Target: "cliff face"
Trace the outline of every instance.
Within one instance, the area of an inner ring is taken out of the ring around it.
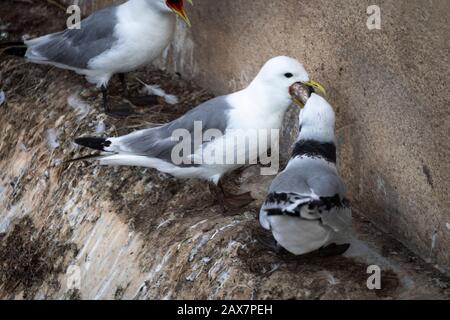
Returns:
[[[378,1],[381,12],[381,30],[369,30],[367,26],[369,1],[348,0],[331,2],[324,0],[314,2],[293,0],[262,0],[255,2],[242,0],[220,1],[196,0],[194,8],[188,8],[193,24],[189,32],[182,28],[161,65],[177,71],[216,93],[222,93],[245,87],[268,58],[284,54],[296,57],[305,64],[313,77],[323,83],[328,91],[328,99],[337,108],[339,121],[340,165],[347,182],[353,202],[358,209],[383,229],[392,233],[406,245],[424,258],[450,271],[450,224],[448,182],[450,178],[448,126],[450,121],[448,88],[450,76],[447,66],[449,62],[448,45],[450,3],[444,0],[425,2],[420,0]],[[80,1],[87,11],[113,2],[112,1]]]
[[[148,83],[157,83],[181,98],[181,103],[173,107],[162,104],[138,110],[141,115],[122,121],[106,118],[97,111],[100,98],[96,90],[85,85],[83,79],[68,72],[43,66],[28,65],[17,59],[1,57],[0,82],[7,101],[0,105],[0,279],[0,298],[107,299],[207,299],[258,299],[445,298],[450,296],[448,279],[429,267],[391,237],[378,231],[368,220],[357,215],[355,224],[358,234],[385,257],[383,275],[383,291],[367,290],[367,264],[342,258],[321,258],[314,255],[300,258],[270,252],[256,240],[264,234],[258,224],[257,214],[271,177],[260,178],[253,167],[228,179],[228,187],[252,191],[258,201],[235,215],[224,214],[210,193],[207,184],[199,181],[179,181],[150,170],[123,168],[102,168],[90,163],[67,161],[84,154],[71,141],[82,134],[116,135],[170,121],[211,95],[189,82],[162,72],[149,70],[130,75],[131,91],[137,93],[139,85],[133,80],[136,76]],[[418,213],[438,223],[445,221],[444,211],[423,211],[421,199],[440,207],[441,201],[431,202],[440,194],[417,194],[411,211],[403,211],[409,196],[396,186],[404,180],[376,180],[370,175],[383,173],[383,179],[388,179],[390,170],[398,170],[387,154],[384,163],[378,153],[369,151],[379,145],[361,138],[361,133],[385,143],[384,151],[389,154],[400,152],[381,128],[378,134],[376,129],[387,112],[377,99],[385,99],[385,94],[366,93],[364,107],[357,106],[360,81],[351,81],[349,72],[337,81],[334,68],[339,68],[328,55],[323,61],[324,70],[303,42],[316,48],[316,42],[302,40],[297,50],[285,53],[301,57],[318,80],[328,84],[330,99],[339,109],[342,168],[357,208],[388,229],[395,231],[405,224],[409,230],[418,230],[418,235],[400,239],[415,249],[416,237],[424,237],[423,243],[432,243],[423,234],[429,227],[429,223],[414,222]],[[246,21],[237,14],[225,14],[226,10],[250,10],[245,1],[237,1],[232,8],[219,3],[212,7],[198,0],[195,7],[193,37],[184,28],[161,63],[217,92],[244,85],[263,61],[275,52],[263,51],[239,44],[246,42],[244,33],[222,48],[225,35],[234,33],[232,25]],[[8,14],[1,18],[0,24],[14,26],[9,32],[12,39],[23,34],[37,35],[62,28],[65,14],[40,3],[31,10],[28,5],[7,1],[5,7]],[[439,229],[434,241],[433,256],[445,264],[446,230]],[[262,11],[272,8],[274,24],[280,23],[280,14],[291,16],[287,10],[292,3],[286,2],[287,7],[281,11],[269,3]],[[119,85],[112,82],[114,101],[121,102]],[[372,90],[382,78],[366,78],[368,90]],[[256,15],[245,24],[251,33],[258,22]],[[385,215],[396,213],[389,224],[384,224]],[[437,191],[443,185],[438,178],[432,178]],[[374,107],[366,110],[367,99],[375,99]],[[398,195],[399,206],[388,199]],[[408,151],[403,165],[408,172]],[[263,25],[255,36],[263,38]],[[397,211],[384,210],[387,203]],[[308,20],[317,7],[309,14],[301,13]],[[217,38],[204,32],[210,28]],[[56,18],[46,25],[48,15]],[[417,106],[411,105],[409,119]],[[372,116],[381,118],[371,125]],[[418,174],[408,178],[420,180]],[[206,79],[204,69],[211,72]],[[434,176],[429,165],[428,175]],[[199,12],[205,12],[202,22]],[[367,192],[373,183],[377,187]],[[269,22],[263,14],[261,21]],[[294,132],[287,130],[287,137]]]
[[[186,62],[183,74],[193,74],[196,81],[214,92],[224,92],[241,87],[251,80],[262,63],[272,56],[284,54],[296,57],[305,63],[312,77],[324,84],[328,91],[328,99],[337,110],[339,122],[340,166],[356,208],[382,228],[392,233],[406,245],[425,258],[444,267],[450,268],[449,195],[448,183],[450,176],[448,131],[450,120],[448,87],[450,78],[449,69],[445,67],[449,63],[448,44],[450,3],[444,0],[431,3],[420,1],[378,1],[382,19],[381,30],[370,31],[366,26],[368,1],[331,1],[265,0],[256,2],[242,0],[214,2],[198,0],[190,12],[193,17],[193,28],[190,32],[195,47],[187,49],[187,53],[194,56],[194,66]]]

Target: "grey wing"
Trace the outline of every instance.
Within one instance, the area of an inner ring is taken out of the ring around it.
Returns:
[[[345,186],[335,170],[322,162],[322,161],[294,159],[284,172],[277,177],[272,184],[268,197],[261,210],[260,220],[263,226],[268,227],[268,216],[273,215],[289,215],[310,220],[321,220],[324,224],[328,225],[338,233],[348,228],[351,224],[351,211],[345,198]]]
[[[338,175],[334,173],[324,172],[324,174],[319,174],[307,179],[306,183],[309,187],[317,196],[326,198],[329,197],[333,197],[337,195],[342,198],[346,197],[345,196],[345,187],[341,179]]]
[[[352,214],[350,206],[345,197],[346,196],[346,192],[344,184],[342,180],[337,174],[338,173],[332,174],[329,173],[308,179],[307,183],[315,194],[320,197],[320,200],[314,203],[314,208],[319,211],[320,218],[323,224],[328,226],[338,233],[343,234],[351,231],[352,223]]]
[[[287,168],[273,181],[270,192],[290,192],[300,194],[309,195],[312,193],[319,197],[332,197],[336,195],[343,197],[345,196],[345,187],[335,168],[322,161],[314,159],[304,159],[296,158],[291,160]]]
[[[56,63],[73,68],[86,69],[90,60],[110,49],[114,44],[117,39],[115,38],[114,31],[117,22],[116,11],[118,6],[113,6],[95,12],[87,18],[81,21],[81,29],[68,29],[62,32],[55,33],[31,40],[26,41],[28,48],[26,56],[30,61],[39,62]]]
[[[191,137],[192,149],[194,146],[194,125],[196,121],[201,125],[202,133],[211,129],[216,129],[224,133],[228,125],[228,114],[231,107],[227,102],[225,96],[207,101],[176,120],[161,127],[139,131],[123,137],[119,138],[116,143],[121,151],[125,151],[133,154],[142,155],[162,159],[167,161],[171,161],[172,149],[181,142],[172,138],[175,131],[181,129],[186,130]]]
[[[270,230],[270,226],[269,217],[275,215],[292,215],[300,218],[301,214],[301,209],[306,205],[314,200],[310,187],[307,183],[307,174],[312,168],[311,163],[306,162],[299,159],[292,159],[287,168],[276,177],[270,186],[269,193],[260,211],[260,223],[265,229]]]

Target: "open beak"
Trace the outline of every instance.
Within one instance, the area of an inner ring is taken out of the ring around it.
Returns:
[[[177,15],[190,27],[191,27],[191,23],[183,7],[180,7],[170,6],[171,10]],[[187,0],[192,6],[193,4],[192,0]]]
[[[306,106],[305,105],[301,100],[294,96],[291,96],[292,98],[293,103],[302,109]]]
[[[316,82],[312,80],[305,82],[302,83],[314,89],[315,92],[321,93],[321,94],[326,96],[326,91],[323,86]]]
[[[289,90],[293,103],[300,107],[302,110],[305,106],[305,104],[313,92],[317,92],[323,94],[321,95],[326,95],[326,92],[323,86],[316,82],[311,80],[306,82],[298,82],[291,86]]]

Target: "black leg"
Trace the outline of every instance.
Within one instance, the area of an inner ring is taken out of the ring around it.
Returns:
[[[255,199],[251,197],[251,193],[250,192],[239,195],[235,195],[230,193],[226,191],[221,182],[219,181],[218,185],[210,187],[213,188],[213,192],[216,196],[218,201],[220,202],[224,209],[241,209],[249,204],[255,200]]]
[[[106,86],[102,85],[101,88],[103,102],[103,107],[104,111],[106,114],[110,113],[109,103],[108,98],[108,94]]]
[[[102,95],[103,101],[102,103],[105,114],[111,117],[116,118],[123,118],[128,116],[133,113],[132,112],[129,106],[125,106],[118,110],[112,111],[110,107],[107,87],[103,85],[101,88]]]
[[[265,234],[263,235],[259,235],[255,236],[255,239],[263,246],[269,250],[277,254],[280,254],[284,252],[284,250],[277,242],[273,237],[271,234]]]
[[[318,250],[319,255],[323,257],[330,257],[343,255],[349,249],[351,245],[350,244],[346,244],[338,245],[334,243],[326,247],[322,248]]]
[[[128,87],[126,81],[126,75],[123,73],[119,73],[118,75],[121,83],[123,95],[124,97],[128,97],[129,96]]]
[[[227,192],[226,192],[222,182],[223,181],[219,180],[218,185],[217,185],[219,189],[222,193],[223,197],[226,198],[227,194]]]

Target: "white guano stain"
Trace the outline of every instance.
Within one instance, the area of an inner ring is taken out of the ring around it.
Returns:
[[[6,100],[6,96],[4,92],[5,91],[0,90],[0,107]]]
[[[17,206],[13,206],[9,211],[5,217],[0,221],[0,234],[2,233],[6,233],[12,221],[20,217],[19,216],[20,211],[18,209],[17,211]]]
[[[197,254],[198,254],[199,250],[210,240],[208,235],[203,235],[201,239],[197,244],[192,250],[190,255],[189,262],[192,262]]]
[[[101,120],[97,123],[96,128],[96,132],[97,134],[101,134],[105,133],[106,129],[106,126],[104,120]]]
[[[385,196],[387,196],[386,185],[384,179],[382,177],[378,177],[377,180],[377,187],[378,191],[382,193]]]

